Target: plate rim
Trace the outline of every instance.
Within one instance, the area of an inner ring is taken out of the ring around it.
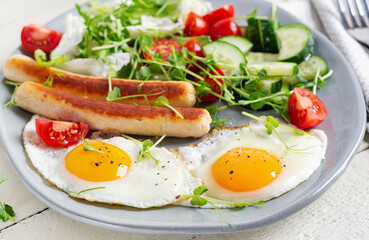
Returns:
[[[281,209],[271,216],[266,219],[261,219],[251,223],[246,224],[238,223],[234,224],[237,228],[236,230],[232,229],[225,223],[211,223],[199,225],[191,224],[182,227],[180,223],[175,223],[175,227],[160,224],[156,225],[149,225],[145,222],[140,224],[134,221],[128,223],[123,225],[100,221],[80,215],[51,201],[40,193],[29,183],[23,177],[20,171],[12,160],[11,148],[6,141],[6,136],[0,130],[0,141],[3,146],[8,159],[16,173],[24,185],[40,200],[48,206],[60,213],[66,216],[84,223],[112,230],[141,233],[183,234],[196,233],[219,233],[250,230],[271,224],[283,219],[307,206],[318,198],[329,189],[329,188],[343,173],[350,163],[360,146],[365,134],[366,126],[366,111],[365,102],[361,87],[351,67],[348,63],[346,59],[333,43],[329,41],[327,37],[314,28],[311,28],[313,34],[332,46],[340,56],[340,59],[348,70],[348,74],[352,77],[353,86],[357,91],[361,93],[359,103],[364,113],[361,120],[363,122],[358,134],[354,146],[350,151],[347,157],[334,173],[330,176],[326,176],[320,187],[308,195],[305,195],[303,199],[296,201]],[[277,7],[278,14],[286,15],[297,22],[301,22],[294,16],[280,7]],[[50,20],[46,25],[48,25],[54,20],[74,10],[74,7]],[[0,73],[0,79],[4,79],[3,70]],[[3,118],[0,118],[0,123],[2,129],[3,127]],[[3,114],[5,111],[3,106],[0,111]],[[259,1],[270,5],[273,4],[263,1]]]

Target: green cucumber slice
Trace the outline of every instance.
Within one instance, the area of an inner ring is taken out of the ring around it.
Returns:
[[[277,62],[278,60],[278,54],[269,53],[257,52],[249,52],[246,56],[246,58],[248,62],[248,64],[252,64],[266,62]]]
[[[264,79],[260,80],[260,81],[262,88],[267,90],[272,94],[281,91],[282,87],[282,78],[278,77],[279,78]]]
[[[247,67],[250,74],[253,75],[257,76],[260,71],[264,69],[266,72],[266,76],[293,76],[297,74],[298,72],[298,66],[296,63],[278,62],[263,62],[265,63],[250,64],[249,63]]]
[[[239,67],[241,63],[246,64],[246,60],[244,55],[239,48],[230,43],[217,40],[213,42],[208,43],[202,46],[202,50],[205,55],[213,54],[213,58],[215,61],[217,66],[223,70],[225,74],[230,75],[236,73],[240,73]]]
[[[300,76],[305,79],[310,81],[314,80],[314,79],[319,66],[320,68],[320,76],[322,76],[328,73],[328,66],[325,60],[319,56],[313,55],[306,61],[304,61],[300,63],[298,67],[299,69],[299,76]]]
[[[248,16],[247,20],[249,33],[249,37],[251,41],[254,45],[253,50],[256,51],[274,53],[279,53],[279,41],[276,32],[276,28],[278,25],[275,20],[270,20],[266,17],[261,16],[257,16],[257,11],[255,10],[252,14]]]
[[[218,40],[225,42],[227,42],[236,46],[237,47],[245,54],[250,51],[250,50],[253,46],[252,42],[245,38],[240,36],[236,36],[230,35],[231,36],[227,36],[219,38]]]
[[[314,42],[313,35],[310,29],[304,25],[298,24],[289,24],[291,25],[286,25],[280,28],[276,31],[280,41],[281,45],[278,61],[293,62],[300,63],[310,56],[313,51],[314,47]]]

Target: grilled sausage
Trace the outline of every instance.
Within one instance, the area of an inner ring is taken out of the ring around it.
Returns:
[[[175,108],[179,113],[183,115],[183,119],[181,118],[168,108],[164,107],[153,107],[142,105],[138,106],[98,100],[76,95],[56,89],[44,86],[40,84],[32,82],[24,82],[17,88],[15,96],[16,103],[26,110],[52,119],[77,122],[83,122],[89,125],[92,130],[108,130],[119,131],[123,133],[130,134],[157,136],[163,135],[181,137],[199,137],[205,135],[210,129],[211,118],[209,114],[205,109],[195,108]]]
[[[7,79],[17,82],[23,82],[30,81],[40,83],[44,83],[49,76],[53,76],[53,87],[65,91],[78,95],[85,96],[101,100],[105,100],[109,91],[109,83],[107,78],[102,78],[82,75],[69,72],[54,68],[45,68],[38,65],[33,59],[23,55],[16,55],[9,58],[6,62],[3,69],[4,75]],[[169,101],[172,106],[185,107],[190,107],[194,106],[196,102],[195,89],[192,84],[186,82],[174,81],[148,81],[117,79],[112,78],[111,82],[113,88],[118,87],[122,96],[130,96],[140,94],[147,94],[147,100],[144,96],[123,99],[116,102],[143,105],[154,104],[155,100],[160,96],[165,96]],[[61,73],[61,75],[56,75],[53,73]]]

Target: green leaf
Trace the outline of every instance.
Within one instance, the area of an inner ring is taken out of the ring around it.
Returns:
[[[64,56],[57,56],[59,57],[52,56],[50,60],[51,61],[47,61],[46,53],[41,50],[42,49],[37,49],[34,53],[34,57],[38,65],[44,67],[50,67],[59,65],[68,61],[69,59]]]
[[[114,89],[108,93],[108,95],[106,99],[106,100],[110,102],[115,100],[121,97],[120,89],[118,87],[114,87]]]
[[[201,197],[196,196],[194,197],[190,200],[190,203],[195,206],[203,206],[207,204],[209,202],[206,199]]]
[[[13,209],[10,205],[6,204],[4,204],[4,208],[7,213],[12,217],[16,216],[15,215],[15,213]]]
[[[144,78],[142,79],[147,79],[151,78],[152,74],[150,68],[146,66],[142,66],[140,69],[140,75]]]
[[[268,121],[265,125],[268,135],[271,135],[272,134],[272,130],[273,128],[271,123],[269,122]]]
[[[267,121],[270,122],[273,127],[276,128],[280,125],[279,124],[278,120],[277,120],[272,116],[267,116]]]
[[[194,188],[193,194],[199,196],[208,191],[208,188],[204,186],[201,186],[197,187],[195,190]]]
[[[304,135],[305,133],[305,131],[298,129],[294,129],[293,132],[297,135]]]
[[[208,95],[210,91],[209,88],[210,90],[210,85],[204,81],[200,81],[196,83],[201,84],[198,86],[196,86],[196,95],[201,96],[206,96]]]
[[[255,102],[250,104],[250,106],[253,110],[257,110],[263,108],[266,103],[266,102],[265,100],[261,100],[257,102]]]
[[[258,77],[261,79],[265,78],[267,74],[267,71],[265,69],[261,69],[258,73]]]

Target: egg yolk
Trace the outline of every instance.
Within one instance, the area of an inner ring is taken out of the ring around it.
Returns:
[[[85,143],[80,145],[70,151],[65,158],[65,165],[69,172],[82,179],[89,181],[96,182],[111,181],[125,176],[131,164],[131,160],[127,153],[121,149],[113,145],[97,140],[89,140],[88,145]],[[88,146],[85,150],[85,146]]]
[[[273,182],[279,175],[281,170],[281,166],[279,160],[274,156],[263,150],[248,148],[234,148],[219,158],[212,166],[212,175],[217,183],[226,189],[236,192],[243,192],[257,190]]]

